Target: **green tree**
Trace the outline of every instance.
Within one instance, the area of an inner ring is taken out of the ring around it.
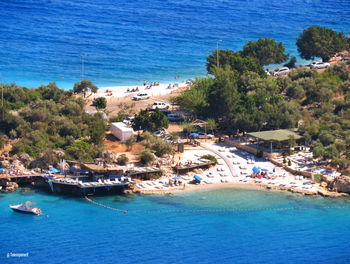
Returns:
[[[117,161],[118,164],[121,165],[125,165],[129,162],[129,158],[124,154],[120,154],[122,155],[118,156]]]
[[[238,73],[242,74],[249,71],[258,73],[261,76],[267,76],[262,66],[258,63],[257,59],[250,57],[246,57],[242,56],[239,52],[235,52],[231,50],[219,50],[219,67],[225,68],[227,66]],[[209,74],[214,74],[215,70],[217,67],[216,63],[217,61],[217,53],[215,49],[212,54],[207,57],[207,70]]]
[[[74,84],[73,91],[75,93],[83,93],[84,99],[86,96],[86,94],[90,89],[91,93],[96,93],[98,91],[98,87],[93,84],[92,81],[88,80],[83,80],[79,82]]]
[[[98,109],[105,109],[107,106],[107,101],[105,97],[99,97],[95,99],[93,103],[94,106]]]
[[[287,67],[291,69],[291,68],[295,68],[297,60],[295,56],[292,56],[289,61],[289,62],[283,65],[285,67]]]
[[[134,121],[133,119],[132,125],[135,130],[154,131],[160,128],[167,128],[169,124],[169,123],[165,115],[158,109],[154,110],[156,111],[150,112],[146,110],[142,110],[136,115]]]
[[[148,149],[144,149],[140,154],[140,159],[141,163],[146,165],[150,163],[155,160],[154,154]]]
[[[207,129],[211,130],[213,135],[214,135],[214,129],[216,129],[218,125],[217,124],[215,119],[211,118],[209,118],[209,120],[208,118],[206,122],[208,123],[206,125]]]
[[[285,50],[283,43],[277,43],[274,39],[268,38],[260,38],[256,41],[248,41],[243,48],[241,54],[245,57],[251,57],[256,59],[260,65],[277,64],[284,62],[288,59],[288,54],[284,54]]]
[[[321,57],[325,61],[329,60],[335,53],[345,50],[348,46],[347,40],[343,33],[338,33],[335,31],[324,27],[316,26],[311,26],[303,31],[303,32],[298,38],[296,44],[301,57],[305,59],[313,59],[316,57]]]

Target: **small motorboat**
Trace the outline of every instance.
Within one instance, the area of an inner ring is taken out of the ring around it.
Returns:
[[[24,202],[26,203],[15,205],[11,205],[9,206],[13,211],[21,213],[30,214],[41,215],[42,213],[41,209],[40,208],[30,207],[29,204],[31,205],[35,205],[36,204],[29,201]]]

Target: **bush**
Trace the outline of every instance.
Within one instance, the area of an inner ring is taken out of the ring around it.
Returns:
[[[124,154],[120,154],[122,155],[118,156],[117,161],[118,164],[121,165],[125,165],[129,162],[129,158]]]
[[[213,164],[217,164],[217,158],[214,156],[210,154],[207,154],[200,157],[202,159],[206,159],[211,161],[215,163]]]
[[[290,159],[288,159],[288,166],[291,166],[292,164]]]
[[[149,149],[146,149],[142,151],[140,155],[140,159],[141,163],[145,164],[146,165],[155,160],[155,156],[154,155]]]
[[[93,103],[94,106],[98,109],[105,109],[107,105],[107,101],[106,98],[102,97],[98,97],[100,98],[96,98]]]
[[[313,176],[313,180],[316,182],[320,182],[321,180],[321,175],[319,174],[314,174]]]

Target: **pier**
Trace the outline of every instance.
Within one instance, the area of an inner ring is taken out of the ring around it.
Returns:
[[[52,192],[57,193],[67,193],[75,195],[82,195],[86,196],[87,195],[99,194],[114,193],[123,193],[125,189],[127,189],[132,182],[128,181],[127,179],[120,181],[118,179],[112,180],[106,179],[108,180],[103,180],[99,179],[99,181],[95,182],[94,181],[88,182],[84,182],[79,180],[75,180],[71,178],[56,178],[48,180],[48,183]]]

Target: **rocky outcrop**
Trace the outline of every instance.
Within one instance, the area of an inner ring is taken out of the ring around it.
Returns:
[[[117,155],[111,151],[107,150],[108,151],[103,151],[101,154],[101,159],[102,157],[103,161],[110,164],[117,163]]]
[[[5,191],[8,192],[12,192],[18,189],[19,186],[18,185],[16,182],[7,182],[5,187]]]
[[[330,183],[329,188],[332,191],[346,193],[350,193],[350,177],[346,176],[340,176],[332,180],[334,181]]]

